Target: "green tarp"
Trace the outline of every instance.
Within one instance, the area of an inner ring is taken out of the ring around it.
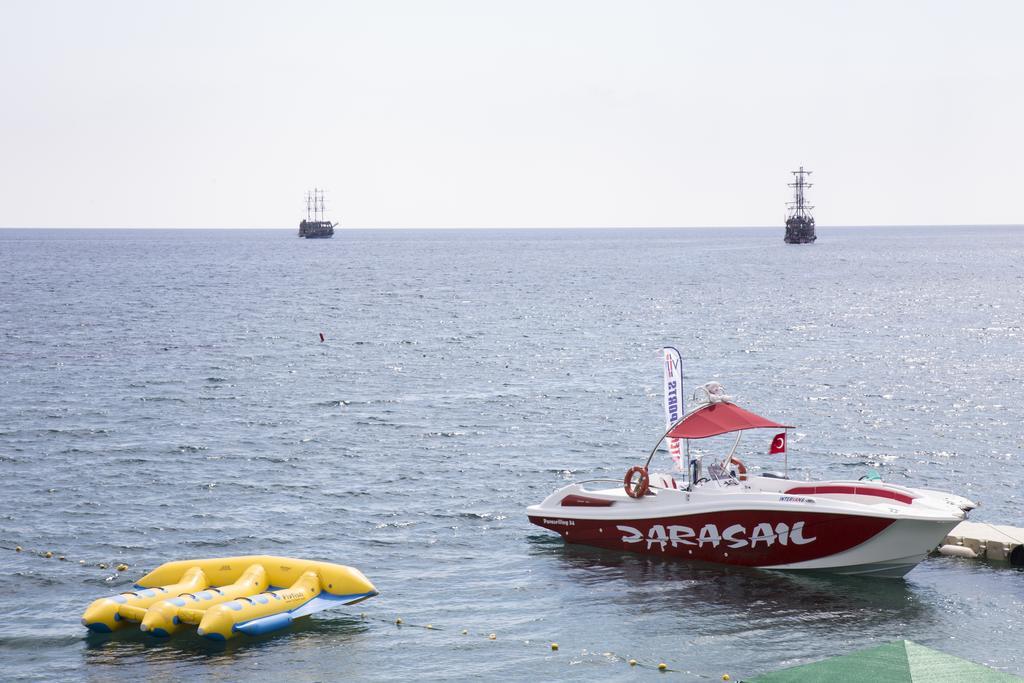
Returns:
[[[744,680],[754,683],[813,682],[845,682],[866,681],[871,683],[942,682],[964,683],[998,681],[1019,681],[1023,679],[905,640],[894,642],[830,659],[785,669]]]

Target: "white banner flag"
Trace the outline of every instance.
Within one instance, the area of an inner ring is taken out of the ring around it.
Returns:
[[[664,347],[662,351],[664,366],[664,403],[667,429],[680,419],[684,413],[682,375],[680,353],[673,347]],[[669,451],[676,470],[682,472],[686,469],[682,456],[680,440],[673,438],[667,439]]]

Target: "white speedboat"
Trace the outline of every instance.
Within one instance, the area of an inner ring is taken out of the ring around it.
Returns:
[[[808,570],[902,578],[934,549],[976,504],[965,498],[947,493],[888,484],[878,480],[834,481],[794,481],[782,473],[749,474],[735,455],[741,432],[751,429],[789,429],[743,409],[713,391],[705,391],[705,402],[673,425],[655,447],[644,466],[630,468],[623,483],[609,488],[607,479],[574,483],[559,489],[526,511],[531,522],[560,534],[568,542],[610,549],[728,564],[786,570]],[[689,453],[689,440],[736,432],[736,443],[723,461],[710,463],[705,474],[701,457],[690,458],[688,476],[647,472],[651,461],[665,437],[683,439]],[[785,446],[785,431],[777,435],[775,449]]]

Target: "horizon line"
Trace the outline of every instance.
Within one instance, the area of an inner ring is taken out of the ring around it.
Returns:
[[[350,226],[337,229],[335,232],[378,230],[736,230],[740,229],[773,230],[785,229],[785,225],[738,225],[716,226],[689,225],[685,226],[595,226],[577,225],[575,226],[410,226],[370,227]],[[241,226],[69,226],[0,226],[0,230],[174,230],[266,230],[295,231],[294,227]],[[1001,227],[1024,228],[1024,223],[944,223],[938,224],[908,223],[906,224],[868,224],[860,225],[848,224],[826,225],[823,229],[902,228],[988,227]],[[816,229],[822,229],[822,225],[817,225]]]

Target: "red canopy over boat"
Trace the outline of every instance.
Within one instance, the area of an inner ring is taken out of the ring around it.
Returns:
[[[729,403],[722,402],[708,405],[694,412],[675,425],[669,432],[667,436],[672,438],[701,439],[725,433],[757,428],[790,428],[791,426],[774,422]]]

